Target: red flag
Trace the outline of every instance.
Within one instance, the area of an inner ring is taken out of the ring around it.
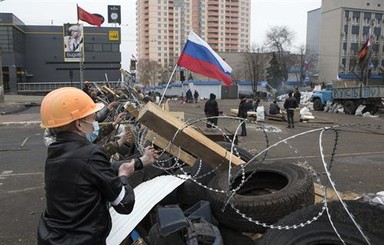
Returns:
[[[370,40],[370,38],[368,38],[363,46],[359,52],[357,56],[357,57],[359,61],[359,63],[362,63],[365,59],[366,58],[369,51],[369,46],[371,45]]]
[[[100,27],[103,22],[104,22],[104,18],[103,18],[98,15],[89,13],[83,9],[78,6],[77,7],[77,14],[78,20],[81,20],[86,22],[92,25],[94,25]]]

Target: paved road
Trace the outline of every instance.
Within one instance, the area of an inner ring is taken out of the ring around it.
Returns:
[[[384,139],[384,115],[382,114],[378,117],[363,117],[314,111],[315,120],[307,123],[296,123],[295,129],[288,129],[286,122],[266,120],[265,122],[247,123],[248,136],[239,138],[239,145],[256,154],[277,143],[282,142],[267,151],[266,160],[271,161],[280,161],[300,163],[306,162],[325,178],[324,169],[320,151],[320,142],[323,148],[324,160],[329,163],[331,154],[335,154],[334,161],[331,166],[331,178],[336,184],[337,189],[342,192],[349,191],[359,193],[379,192],[384,189],[384,149],[383,145]],[[173,103],[170,108],[176,111],[188,111],[187,117],[195,119],[203,117],[203,105]],[[238,100],[223,100],[218,102],[220,108],[228,116],[231,109],[238,106]],[[235,119],[219,119],[219,127],[228,129],[234,132],[239,124]],[[327,130],[322,133],[321,129],[327,127],[337,129],[337,131]]]
[[[27,128],[10,128],[0,127],[0,152],[1,156],[0,165],[0,204],[1,208],[0,215],[0,245],[24,244],[22,245],[36,244],[35,236],[38,218],[44,204],[44,186],[43,182],[44,162],[46,155],[46,149],[42,141],[42,129],[37,127]]]
[[[269,146],[281,141],[282,143],[268,150],[266,160],[302,163],[306,162],[315,169],[325,178],[319,146],[320,141],[324,148],[325,160],[329,161],[335,145],[335,155],[331,170],[331,176],[340,191],[351,191],[359,193],[377,192],[383,190],[384,151],[383,147],[384,137],[384,122],[383,117],[375,118],[364,118],[353,116],[320,112],[314,112],[318,123],[297,123],[295,129],[286,129],[286,122],[270,121],[247,124],[248,136],[239,138],[239,145],[256,154],[262,151]],[[46,149],[42,141],[42,130],[35,124],[34,126],[0,127],[0,208],[0,245],[27,244],[36,244],[35,236],[38,218],[44,205],[44,195],[43,182],[44,160],[46,156]],[[198,104],[181,104],[177,102],[172,102],[169,107],[174,111],[184,111],[187,119],[197,119],[203,117],[203,102]],[[235,131],[238,123],[235,119],[219,119],[219,126],[230,131]],[[231,108],[237,108],[238,100],[219,101],[220,108],[228,115]],[[327,130],[320,139],[320,128],[327,127],[332,127],[340,124],[349,124],[343,127],[338,127],[339,131]],[[34,116],[38,118],[38,107],[33,107],[20,113]],[[205,123],[201,123],[202,129]],[[266,131],[261,130],[264,126]]]

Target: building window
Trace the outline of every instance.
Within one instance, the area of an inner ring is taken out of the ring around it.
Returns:
[[[102,52],[102,44],[93,44],[93,52]]]
[[[111,45],[112,47],[112,52],[119,52],[119,44],[113,44]]]
[[[112,50],[112,45],[110,44],[102,44],[103,48],[103,52],[111,52]]]

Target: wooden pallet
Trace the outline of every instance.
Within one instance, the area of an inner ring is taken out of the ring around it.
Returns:
[[[245,163],[243,160],[227,151],[227,150],[199,132],[195,129],[191,127],[187,127],[185,123],[174,117],[168,112],[163,110],[152,102],[148,102],[144,107],[140,109],[137,119],[139,123],[143,125],[174,145],[181,148],[186,152],[197,158],[201,158],[205,162],[215,167],[222,163],[224,167],[230,162],[235,165],[239,165]]]

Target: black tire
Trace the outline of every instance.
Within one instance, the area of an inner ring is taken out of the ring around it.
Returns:
[[[206,193],[207,195],[207,190],[192,180],[187,180],[176,189],[178,202],[185,208],[191,207],[196,203],[201,200],[207,200]],[[200,164],[198,159],[193,166],[188,166],[183,168],[183,171],[175,172],[178,174],[182,174],[185,172],[193,177],[197,182],[203,184],[201,185],[207,186],[211,180],[216,174],[213,169],[210,165],[204,163]]]
[[[182,185],[177,188],[177,198],[180,204],[185,208],[190,207],[196,203],[201,200],[208,200],[207,195],[207,190],[192,180],[186,180]],[[193,177],[194,175],[196,180],[203,185],[208,185],[211,180],[217,173],[211,171],[214,169],[209,164],[205,163],[200,164],[199,158],[192,167],[186,167],[182,169]],[[246,162],[253,158],[253,155],[243,148],[239,146],[235,145],[233,151],[234,155],[239,157]],[[219,141],[215,143],[217,143],[228,151],[231,151],[232,143],[224,141]],[[182,171],[179,171],[178,174],[182,174]]]
[[[251,176],[234,196],[232,202],[236,208],[250,217],[263,223],[272,224],[276,222],[281,218],[296,210],[314,203],[314,186],[312,177],[304,168],[291,164],[272,163],[272,164],[257,163],[250,166],[245,171],[245,177]],[[233,229],[248,232],[263,232],[265,228],[243,218],[233,210],[229,204],[223,213],[222,209],[227,199],[226,194],[209,191],[208,196],[214,216],[219,222]],[[215,189],[227,190],[228,173],[221,173],[212,179],[209,186]],[[239,175],[232,181],[234,187],[239,186],[242,176]],[[238,171],[240,167],[235,167],[234,170]]]
[[[161,165],[156,163],[157,166],[152,165],[148,165],[143,168],[144,175],[143,180],[144,181],[146,181],[162,175],[166,175],[169,174],[168,172],[162,169],[163,168],[169,168],[169,167],[174,165],[174,162],[172,156],[171,157],[168,153],[164,153],[159,157],[158,161],[162,161]]]
[[[346,100],[348,101],[345,101],[343,106],[344,110],[344,113],[347,114],[351,115],[355,114],[356,108],[355,102],[351,100]]]
[[[235,145],[233,151],[234,155],[238,156],[239,157],[246,162],[247,162],[253,158],[255,156],[252,154],[247,150],[237,145]],[[218,144],[227,150],[227,151],[231,151],[232,144],[230,142],[222,141],[217,141],[219,142],[215,142]]]
[[[317,99],[314,99],[313,104],[314,110],[320,111],[324,109],[322,108],[324,108],[320,99],[319,98],[315,98]]]
[[[270,229],[265,233],[260,241],[259,245],[305,245],[342,244],[337,235],[331,226],[326,211],[320,218],[309,225],[295,229],[283,230]],[[384,244],[384,205],[373,203],[366,203],[359,201],[346,201],[349,210],[353,215],[356,221],[362,229],[363,233],[368,237],[370,244],[375,245]],[[331,218],[338,232],[346,244],[351,245],[368,244],[355,226],[342,206],[340,202],[335,201],[328,203]],[[276,225],[284,226],[303,223],[315,216],[321,211],[322,203],[304,208],[293,213],[280,220]]]

